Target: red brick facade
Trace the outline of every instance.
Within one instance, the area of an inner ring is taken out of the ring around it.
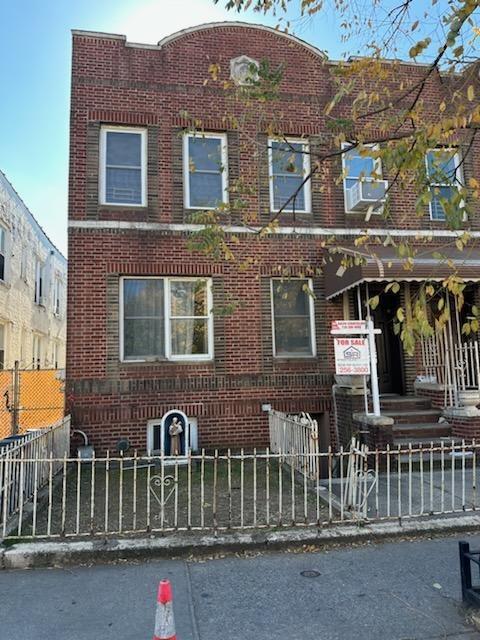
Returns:
[[[197,419],[201,446],[254,446],[268,443],[267,419],[262,404],[290,412],[307,411],[315,414],[330,412],[333,359],[330,320],[343,317],[342,297],[327,303],[324,298],[322,276],[314,277],[316,346],[315,358],[282,359],[273,357],[269,280],[287,265],[300,274],[305,263],[321,265],[324,239],[319,228],[363,228],[363,214],[345,214],[342,185],[337,183],[342,164],[337,158],[312,180],[312,213],[296,219],[304,231],[264,238],[242,233],[235,249],[239,256],[256,256],[249,270],[239,270],[238,263],[210,260],[186,248],[188,216],[183,209],[183,199],[180,131],[189,124],[183,113],[202,120],[205,130],[227,132],[229,172],[255,187],[247,198],[249,207],[259,220],[269,219],[268,172],[263,159],[257,159],[255,141],[267,139],[258,117],[248,118],[240,131],[228,130],[223,116],[232,111],[241,119],[244,106],[230,101],[218,83],[208,81],[210,64],[220,64],[220,77],[228,80],[230,59],[244,54],[256,60],[269,59],[271,66],[285,65],[279,99],[271,107],[287,134],[308,139],[312,146],[332,146],[323,110],[334,92],[330,67],[315,50],[292,38],[264,28],[238,25],[219,25],[180,34],[157,47],[130,45],[123,37],[75,32],[73,38],[70,158],[68,339],[67,356],[68,394],[75,427],[85,430],[98,450],[113,448],[119,439],[126,436],[134,447],[146,449],[146,421],[160,417],[174,407]],[[162,362],[122,363],[119,356],[119,278],[124,275],[207,276],[212,278],[214,308],[232,297],[242,302],[234,314],[214,316],[214,357],[211,362],[197,363]],[[99,205],[99,133],[103,124],[134,126],[147,130],[148,193],[146,207],[112,207]],[[390,194],[393,204],[390,229],[444,229],[443,223],[414,216],[415,193],[394,186]],[[430,79],[427,90],[434,113],[442,88],[439,77]],[[422,73],[421,67],[406,64],[399,72],[411,83]],[[478,174],[479,153],[465,161],[465,175]],[[387,225],[380,216],[372,216],[368,226],[381,229]],[[480,216],[470,226],[479,229]],[[293,224],[285,215],[282,224]]]

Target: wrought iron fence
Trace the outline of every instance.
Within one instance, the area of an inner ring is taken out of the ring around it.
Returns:
[[[297,472],[312,480],[316,478],[318,473],[317,464],[319,458],[313,454],[319,453],[319,435],[317,422],[307,413],[289,416],[281,412],[270,410],[269,415],[270,450],[274,453],[283,454],[283,460],[288,459]],[[290,454],[299,454],[294,457]]]
[[[0,370],[0,440],[16,434],[23,434],[32,429],[39,429],[49,427],[63,417],[65,404],[64,375],[63,370],[56,369],[24,370],[16,368],[11,370]]]
[[[275,453],[268,449],[248,452],[204,452],[182,458],[142,455],[91,458],[53,457],[33,458],[5,456],[0,462],[3,466],[1,494],[5,505],[13,479],[25,478],[29,467],[38,476],[43,469],[43,487],[38,486],[35,494],[16,503],[14,515],[9,509],[3,511],[3,530],[6,538],[55,538],[183,531],[217,531],[311,526],[322,527],[342,522],[396,520],[474,512],[479,508],[477,492],[477,470],[479,447],[475,442],[443,443],[439,446],[396,448],[372,451],[354,442],[348,449],[321,453]],[[317,472],[315,480],[295,470],[309,467],[312,458]],[[16,517],[14,529],[8,533],[12,516]]]
[[[13,439],[0,442],[0,511],[2,522],[2,534],[4,538],[12,525],[12,516],[17,516],[20,523],[23,519],[25,506],[32,500],[33,513],[36,518],[39,491],[48,483],[52,487],[54,478],[61,469],[62,463],[60,458],[68,455],[70,446],[70,417],[68,416],[49,428],[38,431],[33,431]]]

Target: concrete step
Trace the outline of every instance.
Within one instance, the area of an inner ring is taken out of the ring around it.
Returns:
[[[400,438],[395,438],[392,447],[393,450],[400,448],[400,461],[402,466],[410,463],[410,461],[416,464],[422,459],[424,464],[429,464],[430,460],[433,460],[435,464],[439,464],[442,459],[442,454],[441,450],[430,453],[428,450],[432,448],[440,448],[444,443],[445,451],[443,458],[446,465],[451,464],[452,457],[451,453],[448,449],[452,447],[452,440],[455,445],[461,445],[461,440],[449,437],[439,438],[419,438],[414,441],[410,438]],[[461,448],[455,451],[454,458],[460,458],[464,457]],[[421,448],[426,451],[423,453],[417,452],[409,454],[408,451],[411,445],[412,450]],[[471,459],[471,452],[465,451],[465,459]],[[399,457],[395,455],[395,460]]]
[[[452,447],[452,442],[456,445],[461,445],[462,441],[460,439],[447,436],[446,437],[426,438],[419,438],[412,440],[411,438],[399,437],[394,438],[392,447],[395,448],[401,447],[401,449],[409,449],[411,443],[412,448],[418,448],[421,446],[425,449],[430,449],[433,442],[433,447],[441,447],[443,442],[445,449]]]
[[[397,411],[427,410],[431,409],[431,400],[428,398],[423,398],[415,396],[381,396],[380,401],[382,412]]]
[[[431,423],[397,423],[393,425],[392,430],[394,437],[404,438],[408,438],[416,441],[420,438],[439,438],[448,437],[451,433],[451,426],[447,423],[443,423],[433,422]]]
[[[437,422],[443,413],[437,409],[427,409],[418,411],[415,410],[411,411],[382,411],[382,414],[393,418],[396,425],[397,424],[431,424]]]

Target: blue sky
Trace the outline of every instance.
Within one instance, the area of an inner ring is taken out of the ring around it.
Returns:
[[[224,0],[215,6],[212,0],[43,0],[25,0],[11,2],[0,0],[0,76],[3,80],[0,96],[0,167],[55,244],[66,254],[69,99],[71,40],[70,30],[74,28],[125,34],[130,41],[155,43],[164,36],[191,25],[220,20],[241,20],[275,25],[277,20],[252,13],[240,14],[224,11]],[[340,42],[340,32],[333,17],[322,15],[321,19],[296,25],[296,33],[336,58],[342,54],[344,47]]]

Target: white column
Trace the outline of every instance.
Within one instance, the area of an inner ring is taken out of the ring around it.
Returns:
[[[370,370],[371,386],[373,405],[373,412],[375,416],[381,416],[380,408],[379,389],[378,383],[377,364],[376,347],[373,321],[369,318],[367,321],[368,336],[370,360]]]

